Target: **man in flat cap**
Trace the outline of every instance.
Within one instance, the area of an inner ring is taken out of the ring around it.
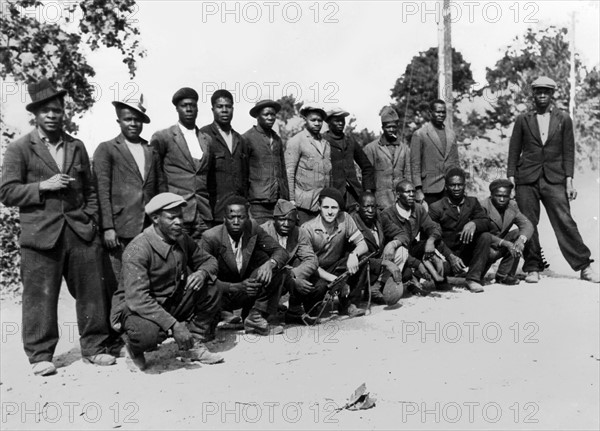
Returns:
[[[225,213],[225,203],[229,197],[236,195],[246,197],[248,189],[248,152],[246,140],[232,128],[231,123],[234,111],[233,102],[233,96],[228,90],[220,89],[211,94],[211,106],[214,122],[199,129],[210,137],[210,152],[208,183],[208,187],[212,212],[215,224],[222,224]]]
[[[508,285],[519,285],[519,280],[515,275],[519,261],[526,243],[534,233],[533,225],[521,212],[516,203],[510,199],[511,193],[514,186],[508,179],[496,179],[490,184],[489,188],[491,195],[480,202],[490,221],[490,232],[492,236],[491,247],[488,260],[489,267],[498,259],[502,259],[495,276],[496,282]],[[513,225],[517,225],[517,229],[511,229]]]
[[[288,199],[288,184],[286,174],[282,141],[279,136],[273,129],[277,114],[281,108],[280,104],[272,100],[261,100],[250,110],[250,114],[258,123],[241,136],[246,140],[248,148],[249,187],[248,196],[250,204],[250,215],[260,224],[272,219],[274,208],[278,199]]]
[[[524,260],[523,271],[527,273],[526,281],[532,283],[539,282],[539,272],[544,269],[537,227],[540,214],[540,202],[543,203],[556,236],[561,252],[573,270],[580,271],[580,278],[595,283],[600,282],[599,276],[592,268],[591,252],[585,244],[571,215],[569,202],[577,197],[577,193],[573,185],[575,146],[572,120],[567,113],[552,104],[556,83],[548,77],[540,77],[532,83],[534,110],[518,116],[515,122],[509,145],[507,176],[516,187],[516,202],[523,213],[534,225],[534,233],[524,252]]]
[[[173,336],[184,357],[207,364],[223,362],[222,356],[210,352],[203,343],[214,339],[219,308],[220,292],[213,283],[217,273],[217,260],[204,251],[183,229],[183,208],[186,204],[185,199],[177,194],[166,192],[157,195],[146,204],[145,210],[153,223],[129,243],[123,254],[122,279],[114,298],[111,319],[114,328],[123,332],[129,359],[137,369],[144,370],[146,366],[144,352],[152,350],[169,336]]]
[[[399,118],[395,109],[390,106],[385,106],[380,113],[383,133],[381,137],[370,143],[364,148],[364,152],[374,167],[375,171],[375,195],[379,209],[383,210],[394,205],[395,199],[395,190],[396,186],[400,181],[411,178],[410,157],[410,150],[408,146],[398,134],[399,124]]]
[[[248,216],[248,203],[245,198],[238,196],[230,196],[224,203],[224,223],[205,232],[201,241],[202,248],[218,260],[218,272],[215,284],[222,294],[221,309],[230,313],[241,307],[245,332],[261,335],[279,334],[284,331],[280,326],[270,327],[267,321],[269,310],[278,304],[280,288],[284,274],[281,270],[289,259],[285,249]]]
[[[198,240],[203,232],[213,225],[213,217],[209,202],[209,195],[207,181],[209,166],[209,160],[208,156],[210,137],[200,131],[196,125],[196,121],[198,113],[198,93],[192,88],[184,87],[175,92],[172,98],[172,102],[178,115],[178,123],[166,129],[156,132],[151,138],[150,143],[159,156],[160,166],[166,180],[168,191],[183,196],[187,203],[183,210],[184,221],[183,228],[187,234]]]
[[[415,199],[419,202],[425,201],[429,205],[444,197],[444,177],[447,171],[454,167],[459,167],[458,153],[455,132],[449,128],[445,127],[446,111],[446,103],[440,99],[436,99],[429,104],[429,111],[431,119],[413,134],[410,145],[411,152],[410,157],[411,161],[412,181],[416,187],[417,193]]]
[[[341,109],[330,110],[325,119],[330,129],[322,135],[330,143],[332,168],[331,173],[331,186],[338,189],[345,198],[347,212],[351,213],[357,210],[359,198],[363,191],[375,191],[375,172],[373,166],[353,136],[344,133],[346,122],[345,117],[350,116],[348,112]],[[355,166],[355,161],[361,172],[362,184],[359,180]]]
[[[327,285],[347,270],[351,274],[345,288],[339,298],[338,314],[347,315],[353,317],[363,316],[366,311],[359,307],[363,287],[359,282],[364,268],[359,267],[360,257],[368,252],[368,247],[361,232],[352,217],[344,211],[344,199],[341,193],[335,188],[328,187],[321,190],[318,197],[319,213],[317,217],[303,224],[300,228],[306,230],[318,259],[318,271],[314,281],[315,288],[309,292],[297,296],[309,313],[318,313],[314,306],[322,301],[327,291]]]
[[[108,305],[102,277],[100,240],[96,234],[98,222],[98,202],[89,159],[84,144],[63,131],[65,89],[58,92],[46,78],[27,87],[32,100],[25,108],[35,116],[35,129],[9,145],[4,156],[0,189],[0,202],[7,206],[18,206],[20,210],[21,275],[23,284],[22,305],[22,336],[24,348],[35,375],[46,376],[57,372],[52,360],[59,337],[57,307],[63,275],[71,294],[75,297],[77,318],[83,361],[99,365],[113,365],[116,359],[105,352],[109,334]]]
[[[261,228],[279,243],[288,252],[288,259],[286,265],[287,272],[283,284],[281,294],[290,293],[289,307],[285,315],[285,323],[299,323],[314,324],[314,319],[307,315],[303,307],[302,302],[297,299],[298,296],[308,293],[315,289],[311,281],[318,267],[318,261],[306,231],[297,226],[297,208],[287,200],[279,199],[274,207],[273,219],[262,224]]]
[[[331,150],[329,142],[322,137],[321,130],[326,113],[323,109],[312,105],[305,105],[299,111],[305,121],[305,128],[290,139],[286,144],[285,161],[290,201],[297,207],[300,224],[316,217],[319,211],[318,197],[321,190],[330,186],[332,165],[331,160]]]

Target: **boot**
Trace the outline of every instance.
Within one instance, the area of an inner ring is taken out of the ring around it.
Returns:
[[[268,323],[266,319],[262,316],[261,312],[255,309],[252,309],[244,321],[244,325],[245,333],[252,334],[256,334],[265,336],[270,334],[270,333],[275,335],[283,333],[283,328],[280,326],[275,326],[270,328]]]
[[[224,358],[219,354],[210,352],[206,346],[200,340],[196,340],[193,347],[186,351],[182,351],[182,356],[192,361],[197,361],[203,364],[208,364],[210,365],[220,363],[224,361]]]

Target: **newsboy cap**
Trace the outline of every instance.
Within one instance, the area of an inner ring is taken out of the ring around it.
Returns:
[[[199,96],[197,92],[193,89],[188,87],[185,87],[181,88],[175,92],[172,98],[172,102],[175,107],[180,100],[188,98],[193,99],[197,102],[199,100]]]
[[[321,117],[324,120],[327,116],[327,112],[326,114],[325,110],[320,107],[313,105],[307,104],[309,105],[304,105],[300,110],[300,114],[304,117],[306,117],[309,113],[314,112],[318,113]]]
[[[493,181],[490,183],[489,188],[490,192],[492,192],[492,193],[499,188],[503,187],[508,188],[512,190],[514,186],[510,180],[503,178],[505,179],[497,179]]]
[[[290,202],[286,200],[282,199],[278,199],[278,200],[275,206],[273,214],[274,217],[285,216],[296,209],[296,207]]]
[[[146,109],[143,105],[141,100],[136,103],[132,101],[113,101],[112,103],[115,107],[118,110],[122,108],[127,108],[135,111],[141,115],[143,123],[150,123],[150,119],[146,113]]]
[[[145,209],[146,214],[151,215],[159,210],[163,210],[175,208],[179,206],[183,206],[187,205],[185,199],[181,196],[174,193],[169,192],[165,192],[159,194],[155,196],[146,204]]]
[[[56,98],[63,98],[67,94],[67,90],[56,90],[49,80],[44,78],[27,86],[29,95],[33,101],[26,106],[26,110],[30,112],[35,112],[36,108],[49,101]]]
[[[342,194],[338,189],[330,187],[326,188],[325,188],[320,192],[319,197],[320,200],[325,197],[330,198],[334,200],[338,203],[340,211],[344,211],[345,209],[345,204],[344,199]]]
[[[268,99],[265,100],[262,100],[257,102],[254,107],[251,108],[249,112],[250,116],[254,118],[256,118],[259,114],[263,108],[270,107],[274,108],[277,114],[281,109],[281,104],[278,102]]]
[[[328,111],[325,120],[328,121],[333,117],[346,117],[350,115],[350,113],[342,109],[338,108]]]
[[[389,106],[385,106],[381,111],[380,113],[381,121],[382,123],[393,122],[399,121],[399,117],[396,111],[393,107]]]
[[[531,85],[532,88],[549,88],[553,90],[557,89],[557,85],[555,81],[548,77],[544,76],[542,76],[533,81]]]

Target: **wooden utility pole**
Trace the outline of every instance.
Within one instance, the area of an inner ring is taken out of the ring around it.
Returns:
[[[452,128],[453,126],[453,106],[452,83],[452,55],[450,10],[449,6],[450,0],[440,0],[441,12],[440,20],[438,22],[438,97],[446,102],[447,112],[446,126]]]
[[[570,43],[570,75],[569,79],[570,83],[569,104],[569,113],[574,123],[575,121],[575,106],[576,84],[575,52],[575,32],[576,12],[573,11],[571,16]],[[575,124],[573,124],[573,125],[575,129]]]

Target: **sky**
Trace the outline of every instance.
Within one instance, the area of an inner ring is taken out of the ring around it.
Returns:
[[[299,101],[318,104],[328,109],[340,107],[350,112],[357,120],[357,126],[378,132],[380,128],[378,113],[383,105],[391,103],[390,91],[414,55],[437,45],[437,3],[433,1],[322,1],[292,2],[284,1],[234,2],[143,0],[130,17],[141,29],[141,43],[147,51],[147,56],[139,61],[136,78],[130,79],[117,50],[103,49],[89,54],[90,62],[95,69],[96,105],[79,121],[80,131],[77,135],[91,152],[103,141],[113,138],[119,133],[111,101],[118,99],[137,99],[141,93],[152,123],[145,126],[142,136],[149,139],[154,132],[173,124],[178,120],[170,98],[179,87],[190,86],[200,93],[198,126],[212,122],[209,97],[215,89],[222,87],[233,91],[235,99],[234,128],[242,134],[255,123],[248,112],[257,100],[267,98],[277,99],[286,94],[294,94]],[[590,67],[600,64],[600,18],[599,1],[452,1],[452,44],[471,65],[477,89],[484,84],[486,67],[492,67],[517,35],[525,34],[527,27],[570,26],[571,12],[576,11],[575,46],[584,64]],[[2,95],[7,123],[26,133],[28,116],[23,107],[30,99],[24,94]]]

